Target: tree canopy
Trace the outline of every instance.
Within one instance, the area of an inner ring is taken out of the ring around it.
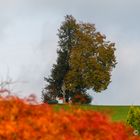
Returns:
[[[115,44],[109,41],[107,41],[105,35],[101,34],[100,32],[96,31],[95,25],[90,23],[77,22],[75,18],[70,15],[65,16],[65,20],[60,27],[58,31],[58,37],[59,37],[57,54],[58,54],[57,62],[53,66],[50,77],[45,79],[48,83],[48,85],[44,88],[46,89],[46,93],[44,95],[48,94],[51,98],[55,98],[62,95],[62,86],[65,86],[66,97],[67,99],[72,98],[74,98],[76,94],[82,95],[83,98],[85,94],[89,95],[85,92],[89,89],[91,89],[96,92],[100,92],[103,90],[107,89],[108,86],[111,81],[111,72],[113,68],[114,68],[116,64],[115,49]]]
[[[97,92],[99,92],[106,89],[109,84],[111,81],[111,74],[112,68],[114,68],[116,64],[116,61],[114,53],[115,49],[115,44],[108,41],[105,41],[106,37],[99,32],[96,32],[95,26],[92,24],[87,23],[83,23],[79,25],[81,26],[77,32],[77,42],[73,47],[71,50],[69,60],[69,70],[66,75],[64,80],[67,88],[70,90],[75,90],[80,87],[81,88],[86,90],[88,89],[92,89]]]

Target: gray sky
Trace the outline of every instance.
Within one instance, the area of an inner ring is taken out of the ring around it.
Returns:
[[[0,80],[5,79],[7,74],[15,81],[20,81],[12,87],[17,95],[24,97],[34,92],[38,98],[40,98],[42,89],[44,84],[43,77],[49,75],[52,64],[55,62],[57,56],[56,53],[58,37],[57,36],[57,31],[66,14],[71,14],[79,21],[95,23],[97,30],[106,35],[108,40],[116,43],[116,49],[117,47],[116,55],[118,63],[112,74],[112,81],[107,90],[99,94],[90,91],[94,97],[93,104],[140,104],[140,73],[139,75],[140,67],[140,29],[139,25],[140,25],[140,0],[116,0],[118,1],[110,0],[61,0],[6,0],[0,0]]]

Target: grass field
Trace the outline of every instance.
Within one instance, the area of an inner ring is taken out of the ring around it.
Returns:
[[[69,109],[71,107],[78,108],[76,109],[80,108],[84,110],[93,110],[98,111],[102,113],[104,113],[110,116],[113,121],[121,121],[126,122],[127,116],[130,106],[101,106],[97,105],[99,106],[91,105],[64,105],[60,104],[62,105],[54,105],[54,107],[56,110],[63,109],[61,108],[65,109]],[[140,107],[140,106],[136,106],[139,107]]]

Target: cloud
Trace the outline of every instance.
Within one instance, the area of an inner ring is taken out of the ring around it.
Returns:
[[[140,35],[139,28],[140,21],[139,16],[139,11],[140,1],[136,0],[131,1],[126,0],[120,1],[108,0],[104,1],[100,0],[75,0],[77,1],[71,0],[72,1],[61,0],[58,2],[55,0],[0,0],[0,68],[0,76],[6,75],[8,67],[13,80],[26,81],[28,82],[25,84],[20,84],[14,87],[24,92],[21,92],[22,96],[29,94],[31,92],[37,92],[37,96],[41,95],[41,90],[43,87],[43,77],[49,75],[53,63],[55,63],[57,56],[56,52],[58,39],[57,35],[57,30],[60,26],[66,14],[72,14],[78,21],[89,22],[94,23],[99,31],[106,35],[108,40],[116,43],[116,47],[117,49],[116,54],[118,63],[112,74],[112,82],[109,86],[107,90],[102,93],[104,94],[95,94],[95,100],[100,104],[124,104],[139,103],[139,82],[140,84],[139,75],[140,66],[139,63],[140,59],[139,52],[140,51],[139,46],[140,45],[139,38]]]

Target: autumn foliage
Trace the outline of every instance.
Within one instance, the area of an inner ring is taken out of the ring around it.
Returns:
[[[22,100],[16,97],[10,96],[3,99],[1,96],[0,101],[0,140],[139,140],[139,137],[133,136],[132,129],[128,127],[121,123],[115,123],[110,121],[107,116],[101,114],[97,112],[91,111],[87,111],[79,109],[62,110],[56,111],[53,108],[46,104],[39,104],[33,103],[32,97],[28,100]]]

